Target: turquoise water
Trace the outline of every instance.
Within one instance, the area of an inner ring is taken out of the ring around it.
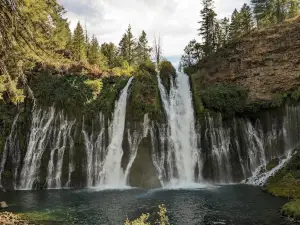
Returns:
[[[165,204],[167,208],[170,221],[172,225],[274,225],[284,224],[285,220],[281,217],[279,212],[281,207],[287,200],[273,197],[266,193],[262,192],[260,188],[251,186],[241,185],[229,185],[203,189],[177,190],[145,190],[139,189],[99,191],[93,190],[59,190],[37,191],[20,191],[5,193],[2,198],[10,205],[9,210],[13,212],[45,212],[55,216],[59,224],[106,225],[119,225],[124,224],[126,217],[135,218],[142,213],[151,212],[151,210],[161,204]]]

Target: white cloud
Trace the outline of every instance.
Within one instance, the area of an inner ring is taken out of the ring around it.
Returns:
[[[197,34],[197,30],[199,26],[198,22],[200,18],[200,14],[201,7],[200,0],[109,0],[57,0],[64,5],[67,11],[67,16],[71,23],[71,27],[73,30],[78,20],[86,24],[89,34],[95,34],[100,42],[113,42],[117,44],[130,23],[136,38],[142,30],[146,30],[150,44],[152,44],[154,35],[161,35],[163,47],[165,57],[170,58],[175,62],[181,56],[184,48],[191,39],[198,38]],[[249,0],[215,0],[215,9],[220,18],[226,16],[230,16],[234,8],[240,8],[244,2]]]

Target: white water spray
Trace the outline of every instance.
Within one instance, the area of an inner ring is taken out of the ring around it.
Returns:
[[[127,104],[128,90],[133,79],[132,76],[125,87],[121,92],[119,100],[116,103],[114,112],[113,116],[113,120],[110,129],[110,143],[106,151],[107,153],[104,159],[102,170],[99,175],[100,179],[99,185],[114,188],[119,188],[126,185],[126,178],[123,170],[121,166],[121,162],[123,154],[124,153],[122,147],[125,125],[126,112]]]
[[[48,110],[36,109],[33,111],[32,126],[25,158],[24,160],[20,178],[21,179],[19,189],[25,189],[29,190],[33,188],[34,184],[39,181],[39,174],[42,156],[46,148],[48,142],[51,135],[49,135],[51,131],[51,125],[54,119],[55,109],[54,107],[50,107]]]
[[[171,88],[169,96],[166,90],[162,83],[160,78],[158,77],[159,88],[168,122],[168,154],[167,158],[168,170],[170,173],[169,177],[170,185],[180,185],[184,184],[187,185],[195,182],[195,169],[200,157],[197,148],[197,136],[195,130],[195,121],[192,100],[192,96],[190,91],[189,78],[188,76],[182,73],[178,73],[175,84],[174,85],[173,78],[171,78]],[[198,165],[201,172],[202,165]]]

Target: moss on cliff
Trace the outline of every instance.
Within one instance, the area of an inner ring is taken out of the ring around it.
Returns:
[[[144,115],[148,113],[149,117],[153,120],[160,120],[163,115],[163,111],[159,93],[157,77],[156,76],[155,66],[149,62],[150,63],[140,65],[139,69],[134,73],[134,79],[132,85],[131,93],[128,104],[128,112],[127,114],[130,120],[138,121],[142,121]]]
[[[93,79],[86,76],[72,75],[67,75],[63,76],[53,75],[50,73],[41,73],[31,82],[34,94],[40,105],[45,106],[49,106],[54,105],[59,108],[63,109],[68,113],[75,114],[79,113],[92,114],[101,111],[110,116],[114,108],[114,104],[120,91],[124,88],[129,78],[125,76],[118,76],[104,77],[101,79]]]

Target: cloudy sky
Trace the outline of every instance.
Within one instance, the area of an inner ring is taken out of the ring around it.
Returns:
[[[57,0],[64,5],[73,30],[78,20],[87,26],[89,35],[95,34],[100,43],[107,42],[113,42],[118,44],[122,35],[130,23],[134,34],[137,38],[143,29],[148,34],[149,43],[152,45],[154,37],[160,35],[162,40],[163,50],[163,55],[175,64],[177,64],[183,52],[184,48],[191,39],[198,38],[197,33],[199,26],[197,22],[200,18],[199,13],[201,9],[201,0]],[[249,0],[215,0],[215,10],[220,18],[231,15],[234,8],[240,8],[244,2]]]

